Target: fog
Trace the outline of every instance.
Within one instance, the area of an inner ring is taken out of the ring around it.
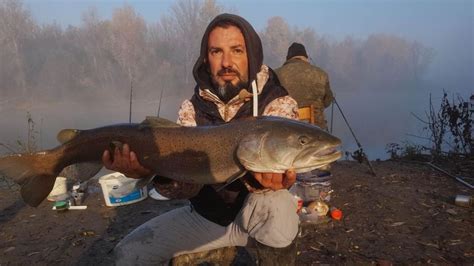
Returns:
[[[161,117],[175,120],[181,102],[192,95],[194,84],[191,71],[199,50],[199,44],[203,29],[215,15],[225,11],[240,14],[249,20],[260,34],[264,47],[265,63],[274,68],[282,65],[288,45],[297,40],[305,44],[313,63],[325,69],[329,74],[333,91],[340,106],[370,159],[387,159],[385,148],[388,143],[416,142],[426,143],[407,134],[423,136],[422,125],[411,113],[424,117],[431,94],[434,106],[438,108],[444,89],[452,99],[461,96],[465,101],[474,93],[473,6],[472,1],[412,1],[387,1],[385,7],[376,1],[336,1],[332,6],[328,1],[312,2],[302,1],[273,3],[265,1],[258,8],[245,1],[240,4],[224,1],[166,1],[153,7],[158,11],[150,13],[150,3],[135,2],[125,5],[121,2],[67,1],[0,1],[0,143],[19,150],[18,140],[25,142],[28,137],[28,114],[33,119],[37,148],[50,148],[56,145],[55,135],[62,128],[86,129],[111,124],[128,122],[130,85],[133,84],[132,122],[140,122],[148,115],[156,115],[159,107]],[[343,139],[343,150],[353,152],[357,146],[338,110],[333,108],[333,134]],[[308,16],[308,8],[325,16]],[[331,107],[326,110],[326,119],[331,121]],[[0,153],[10,152],[5,146],[0,146]],[[358,16],[350,17],[351,7]],[[51,8],[65,12],[51,13]],[[396,10],[400,4],[408,9]]]

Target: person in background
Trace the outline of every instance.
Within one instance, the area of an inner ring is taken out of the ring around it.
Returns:
[[[322,69],[309,63],[309,59],[304,45],[295,42],[291,44],[288,50],[286,61],[281,67],[275,70],[282,86],[288,91],[289,95],[297,101],[299,107],[303,107],[313,105],[314,109],[314,114],[315,124],[320,127],[327,130],[327,123],[324,116],[324,110],[333,102],[333,94],[330,87],[328,74]]]
[[[313,110],[314,124],[323,129],[328,130],[324,112],[325,108],[329,107],[333,100],[333,94],[330,87],[328,74],[322,69],[316,66],[311,65],[304,45],[294,42],[289,46],[286,61],[281,67],[275,70],[281,83],[288,91],[289,95],[297,101],[299,107],[304,107],[313,106]],[[318,188],[318,193],[301,193],[301,196],[306,205],[313,201],[321,200],[327,202],[330,200],[331,184],[331,174],[330,170],[331,166],[328,165],[323,168],[306,173],[302,173],[297,176],[297,181],[292,190],[293,193],[300,194],[298,191],[303,191],[309,188]],[[314,196],[310,198],[304,198],[303,196],[310,194]],[[312,187],[307,185],[312,183]]]
[[[295,170],[289,169],[285,174],[259,173],[250,173],[220,190],[223,184],[213,185],[188,184],[161,177],[155,177],[154,182],[156,188],[164,196],[171,198],[190,198],[190,205],[172,210],[150,220],[137,228],[124,238],[114,249],[117,265],[130,265],[167,264],[172,258],[182,254],[195,253],[230,246],[244,246],[253,242],[257,248],[259,265],[294,265],[296,260],[296,249],[295,240],[298,230],[299,218],[296,212],[297,202],[287,189],[296,181]],[[183,102],[178,114],[178,125],[190,126],[218,125],[252,117],[254,110],[260,115],[269,115],[297,119],[298,115],[296,102],[279,83],[273,70],[263,64],[263,53],[261,40],[251,25],[244,18],[231,14],[221,14],[211,21],[204,34],[201,44],[200,55],[193,69],[193,75],[197,83],[192,98]],[[125,144],[122,150],[115,149],[113,159],[109,151],[104,151],[103,162],[106,168],[121,172],[130,177],[141,178],[149,177],[151,172],[140,165],[135,153]],[[257,93],[258,105],[253,111],[253,97]]]

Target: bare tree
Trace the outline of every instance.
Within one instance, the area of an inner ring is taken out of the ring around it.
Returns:
[[[130,107],[129,122],[131,122],[132,109],[133,87],[139,65],[143,62],[144,55],[146,54],[146,33],[147,29],[143,18],[137,14],[131,6],[125,5],[125,6],[114,11],[111,22],[111,49],[116,59],[122,68],[127,73],[130,84]]]
[[[35,30],[35,25],[31,18],[30,12],[24,8],[22,2],[18,0],[6,0],[1,2],[0,3],[0,47],[2,47],[0,53],[11,53],[15,68],[13,77],[17,79],[17,85],[23,96],[27,96],[27,86],[24,63],[23,50],[25,43],[28,38],[32,38]]]
[[[111,52],[108,46],[108,37],[111,36],[110,23],[106,21],[102,21],[99,17],[97,10],[92,7],[82,14],[82,27],[80,31],[80,36],[78,41],[80,42],[85,52],[85,55],[88,59],[88,63],[92,64],[87,69],[88,75],[82,77],[80,82],[84,87],[101,88],[106,91],[108,85],[113,84],[114,79],[112,74],[114,70],[111,60],[107,60],[111,57]]]
[[[347,37],[342,41],[334,44],[331,49],[331,56],[328,63],[327,71],[331,73],[336,73],[332,78],[332,82],[337,85],[345,88],[350,87],[358,86],[361,81],[360,76],[358,72],[359,67],[358,64],[358,50],[356,42],[353,38]]]
[[[213,0],[177,0],[167,14],[161,17],[157,23],[148,25],[129,5],[116,9],[111,19],[101,19],[93,8],[83,13],[81,26],[64,28],[55,24],[38,26],[31,18],[29,11],[23,6],[21,0],[0,0],[0,67],[0,83],[2,96],[18,91],[32,98],[33,92],[52,92],[58,97],[74,92],[76,97],[81,94],[96,98],[99,91],[110,96],[111,91],[135,99],[143,95],[156,101],[164,88],[163,98],[171,95],[180,98],[189,97],[193,83],[192,68],[199,53],[202,34],[210,21],[225,9]],[[356,40],[350,37],[340,40],[336,40],[327,35],[321,36],[312,28],[299,28],[291,26],[282,17],[274,17],[268,20],[267,25],[260,33],[264,47],[265,63],[272,67],[278,67],[284,62],[289,44],[296,41],[304,44],[313,63],[325,69],[330,75],[332,86],[341,90],[356,90],[362,88],[374,90],[414,88],[417,81],[422,79],[434,56],[433,51],[422,44],[387,34],[375,34],[365,39]]]
[[[188,87],[191,85],[192,77],[192,67],[199,54],[200,48],[201,38],[208,23],[217,15],[223,11],[222,7],[217,5],[214,0],[206,0],[202,1],[196,0],[178,0],[171,8],[171,14],[162,18],[160,22],[160,26],[163,38],[173,46],[174,52],[175,62],[183,67],[178,71],[184,74],[184,82],[183,86]]]
[[[413,77],[411,78],[417,83],[421,78],[423,74],[427,71],[428,67],[431,63],[435,54],[433,49],[425,47],[425,46],[417,41],[412,43],[410,49],[411,65]]]
[[[192,67],[199,54],[200,42],[205,29],[210,21],[221,12],[222,8],[216,4],[216,1],[212,0],[197,1],[195,0],[179,0],[172,8],[173,13],[177,27],[177,31],[181,38],[185,37],[186,41],[183,41],[182,51],[185,58],[183,61],[185,66],[184,73],[192,73]],[[186,84],[189,83],[191,75],[186,75]]]

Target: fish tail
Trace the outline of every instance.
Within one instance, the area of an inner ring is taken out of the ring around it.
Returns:
[[[24,201],[31,206],[36,207],[46,198],[53,188],[55,180],[62,168],[63,167],[58,167],[58,163],[52,151],[43,151],[43,152],[19,154],[10,155],[0,158],[0,175],[10,179],[21,186],[21,194]]]

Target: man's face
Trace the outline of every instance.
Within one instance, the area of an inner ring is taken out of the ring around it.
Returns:
[[[226,102],[235,95],[243,88],[248,87],[248,63],[247,52],[244,37],[239,28],[232,26],[228,26],[227,28],[217,27],[210,32],[208,43],[208,61],[213,85],[219,90],[220,98]]]

